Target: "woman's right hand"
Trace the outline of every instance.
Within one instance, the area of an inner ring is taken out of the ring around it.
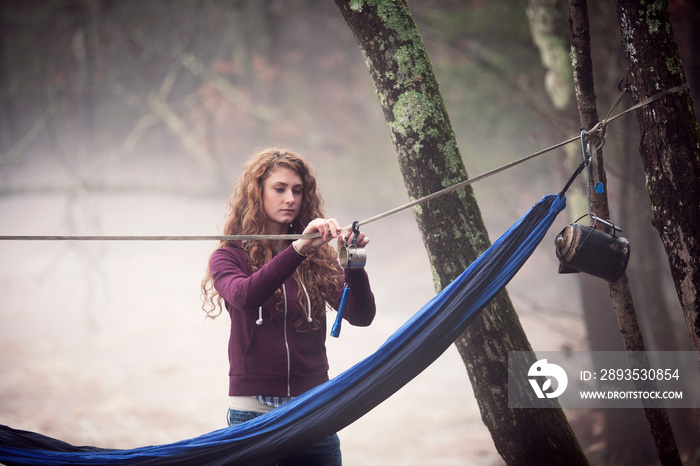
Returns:
[[[308,223],[302,234],[306,235],[309,234],[319,233],[319,237],[308,239],[297,239],[292,244],[295,250],[302,255],[306,255],[311,249],[319,247],[329,242],[340,235],[341,231],[341,227],[336,219],[328,219],[318,218]]]

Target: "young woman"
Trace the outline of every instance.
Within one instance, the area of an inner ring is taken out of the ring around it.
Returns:
[[[224,235],[270,235],[298,233],[319,235],[314,239],[223,241],[210,257],[208,273],[202,284],[205,312],[212,318],[222,313],[222,303],[230,316],[229,363],[229,425],[245,422],[270,410],[328,380],[328,364],[325,345],[326,333],[326,305],[337,309],[345,283],[351,289],[344,317],[351,325],[368,326],[375,316],[375,303],[365,269],[340,269],[335,249],[327,243],[337,237],[338,245],[353,240],[352,232],[342,232],[337,220],[324,218],[323,203],[310,166],[303,158],[287,150],[268,149],[250,158],[229,201],[230,213],[224,228]],[[338,436],[334,435],[286,459],[284,464],[323,465],[342,464]],[[355,241],[363,248],[370,240],[361,231]]]

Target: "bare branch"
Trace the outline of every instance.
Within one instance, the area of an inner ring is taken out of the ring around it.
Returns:
[[[59,106],[56,102],[51,102],[47,108],[37,120],[27,133],[7,152],[0,155],[0,165],[11,163],[16,161],[22,157],[26,150],[38,137],[48,124],[55,114]]]
[[[183,119],[169,106],[167,102],[155,93],[150,93],[147,98],[148,105],[155,115],[161,118],[175,136],[179,138],[182,144],[190,154],[194,156],[200,163],[210,171],[214,171],[219,165],[209,152],[197,140],[194,134],[189,130],[187,125]]]
[[[182,55],[181,61],[184,66],[195,76],[208,83],[221,92],[224,97],[239,108],[254,117],[264,121],[271,122],[281,120],[280,115],[281,111],[263,104],[254,102],[243,92],[225,78],[216,74],[205,67],[197,58],[190,54]]]

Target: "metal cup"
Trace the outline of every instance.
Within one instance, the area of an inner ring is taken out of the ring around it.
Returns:
[[[626,238],[618,237],[596,229],[591,226],[585,226],[575,223],[564,228],[556,238],[555,243],[557,257],[560,261],[559,273],[572,273],[583,272],[604,279],[609,282],[614,282],[618,280],[626,269],[630,253],[630,245]]]
[[[347,269],[359,269],[364,268],[366,261],[366,252],[364,248],[350,245],[352,246],[341,246],[339,253],[339,261],[342,268]]]

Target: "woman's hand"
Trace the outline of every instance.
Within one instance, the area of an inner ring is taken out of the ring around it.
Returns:
[[[336,219],[327,219],[319,218],[314,220],[313,220],[307,225],[302,234],[306,235],[308,234],[319,233],[320,237],[309,239],[297,239],[292,244],[295,250],[302,255],[306,255],[311,249],[319,247],[335,238],[340,236],[341,228]]]
[[[338,237],[338,248],[346,244],[348,245],[352,244],[354,237],[354,233],[351,229],[347,229],[343,235]],[[365,247],[369,243],[370,239],[362,232],[358,232],[356,244],[354,244],[358,247]]]

